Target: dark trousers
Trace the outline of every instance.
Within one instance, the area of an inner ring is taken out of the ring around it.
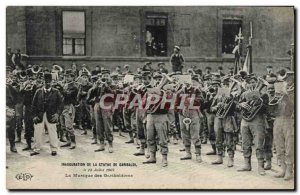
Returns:
[[[16,122],[15,118],[13,118],[8,121],[6,121],[6,133],[9,140],[11,146],[14,146],[15,144],[15,132]]]
[[[25,106],[24,118],[25,128],[25,135],[24,135],[27,142],[31,142],[31,139],[34,135],[34,129],[33,120],[33,116],[30,104],[29,106]]]

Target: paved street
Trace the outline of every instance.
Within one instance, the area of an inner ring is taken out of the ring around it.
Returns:
[[[169,145],[169,166],[165,168],[160,167],[161,156],[157,155],[158,164],[144,165],[142,163],[146,158],[142,156],[137,157],[131,154],[137,151],[136,146],[132,144],[129,145],[124,143],[128,138],[119,136],[118,133],[114,133],[114,153],[111,154],[107,151],[95,153],[96,146],[91,144],[91,132],[87,135],[81,135],[77,130],[77,149],[73,150],[65,149],[59,149],[58,155],[54,157],[50,155],[49,143],[45,143],[43,150],[39,156],[30,157],[29,152],[23,152],[24,143],[17,143],[18,154],[14,154],[9,151],[9,146],[7,143],[7,188],[28,188],[43,189],[48,188],[61,189],[65,188],[106,189],[122,189],[137,188],[141,189],[164,188],[181,188],[216,189],[292,189],[294,185],[294,181],[287,182],[282,179],[277,179],[273,177],[279,170],[274,156],[273,169],[266,172],[265,176],[258,175],[257,170],[257,162],[254,155],[252,158],[252,171],[240,173],[236,171],[242,164],[243,160],[239,145],[235,157],[235,166],[231,168],[227,168],[227,155],[223,165],[214,166],[210,163],[217,157],[203,155],[203,163],[199,164],[195,160],[189,161],[180,161],[179,158],[185,153],[178,151],[182,146],[181,144],[175,145],[171,142]],[[104,165],[95,167],[81,166],[62,166],[62,163],[131,163],[127,166],[106,166]],[[29,173],[33,176],[30,180],[23,181],[15,175]],[[106,177],[105,175],[115,174],[132,175],[129,177]],[[202,153],[204,154],[210,150],[210,144],[202,145]],[[85,174],[85,178],[73,176],[75,174]],[[88,168],[92,168],[93,172],[89,172]],[[136,163],[136,166],[128,166],[133,164]],[[94,177],[87,177],[92,174]],[[45,141],[49,138],[46,136]]]

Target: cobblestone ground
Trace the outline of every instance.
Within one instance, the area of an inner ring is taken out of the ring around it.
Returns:
[[[58,155],[54,157],[50,155],[49,143],[46,142],[40,155],[31,157],[28,151],[25,152],[21,150],[26,145],[23,143],[17,143],[18,154],[10,153],[8,142],[7,145],[7,166],[6,170],[7,184],[7,188],[15,188],[20,189],[24,188],[45,189],[81,188],[82,189],[151,189],[156,188],[165,189],[170,188],[183,189],[187,188],[192,189],[294,189],[294,181],[286,181],[274,178],[274,176],[280,169],[274,157],[272,170],[266,172],[265,176],[258,175],[257,170],[257,162],[255,156],[252,156],[252,172],[237,172],[237,169],[242,166],[243,160],[239,145],[237,148],[234,167],[230,168],[226,166],[227,160],[227,156],[225,156],[223,165],[210,165],[217,156],[207,156],[204,154],[211,149],[209,144],[202,145],[203,163],[199,164],[194,159],[190,161],[180,161],[179,158],[183,156],[184,152],[178,151],[183,147],[182,144],[175,145],[171,142],[169,145],[169,154],[168,156],[169,166],[164,168],[160,166],[161,157],[159,152],[157,156],[157,164],[145,165],[141,163],[147,159],[143,156],[137,157],[133,155],[137,150],[135,144],[124,144],[129,138],[120,136],[115,131],[114,136],[114,153],[109,153],[106,151],[95,153],[96,146],[91,144],[92,140],[91,131],[86,135],[80,135],[81,131],[76,130],[77,146],[76,150],[62,149],[58,149]],[[116,167],[110,166],[95,167],[79,166],[62,166],[62,163],[118,163]],[[25,173],[29,173],[34,177],[25,181],[17,177]],[[133,175],[131,177],[106,177],[113,174]],[[123,166],[121,167],[119,163],[134,163],[138,166]],[[49,137],[45,134],[45,143]],[[74,174],[78,174],[83,177],[74,176]],[[92,172],[88,172],[91,167]],[[91,175],[94,177],[87,177]]]

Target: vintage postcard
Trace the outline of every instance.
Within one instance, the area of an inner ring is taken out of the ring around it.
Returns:
[[[279,7],[237,6],[77,6],[7,6],[6,14],[6,188],[10,190],[52,189],[145,190],[291,190],[295,190],[295,104],[295,8],[291,6]]]

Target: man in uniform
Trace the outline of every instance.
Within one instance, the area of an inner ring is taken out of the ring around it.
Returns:
[[[227,167],[232,167],[233,165],[234,153],[234,144],[233,140],[234,134],[237,130],[237,125],[234,116],[235,110],[235,106],[236,104],[234,98],[232,94],[220,94],[215,97],[215,102],[213,106],[211,108],[212,112],[218,113],[219,110],[220,115],[216,113],[214,124],[215,133],[216,137],[217,158],[218,159],[212,162],[213,165],[223,164],[224,145],[226,146],[228,155],[229,156],[228,160]],[[231,88],[223,86],[225,87],[222,89],[227,89],[229,93],[231,92]],[[225,113],[228,108],[228,111],[226,115],[221,114]],[[220,110],[224,110],[221,113]],[[229,102],[233,101],[232,104]]]
[[[158,65],[158,71],[159,73],[163,73],[168,74],[168,71],[165,67],[165,63],[163,62],[159,62]]]
[[[158,86],[147,90],[147,94],[143,97],[145,101],[145,107],[147,115],[146,123],[147,135],[147,141],[150,152],[150,158],[146,161],[142,163],[149,164],[156,163],[156,159],[157,145],[156,137],[158,137],[158,142],[160,147],[160,151],[162,155],[162,167],[168,166],[167,158],[168,150],[168,138],[167,133],[168,109],[164,106],[162,109],[161,105],[163,98],[163,93],[161,89],[162,86]],[[154,102],[156,97],[158,101]]]
[[[274,124],[274,138],[276,149],[277,157],[281,165],[281,172],[274,177],[280,178],[284,177],[284,180],[289,180],[293,178],[294,156],[294,144],[295,134],[294,123],[295,125],[294,116],[294,110],[295,106],[294,104],[295,100],[294,91],[294,72],[287,72],[283,79],[286,85],[286,89],[282,93],[283,96],[278,108],[278,112],[275,119]]]
[[[205,154],[208,155],[216,155],[216,138],[214,128],[215,113],[213,111],[212,113],[211,107],[216,96],[218,87],[220,87],[220,80],[218,79],[216,79],[212,81],[210,89],[205,93],[207,93],[206,96],[207,98],[203,106],[204,106],[207,122],[208,132],[208,136],[210,143],[212,147],[212,151]]]
[[[15,147],[15,127],[16,126],[15,119],[15,107],[16,103],[17,103],[15,98],[17,94],[17,90],[13,86],[13,76],[9,70],[8,68],[7,71],[6,92],[6,132],[9,140],[10,146],[10,151],[16,153],[17,153],[17,151]]]
[[[258,101],[258,98],[261,98],[262,102],[262,107],[254,117],[254,118],[250,120],[242,119],[241,124],[242,145],[244,160],[244,166],[237,171],[251,171],[251,163],[252,147],[252,143],[254,143],[254,147],[256,152],[256,156],[258,161],[258,173],[261,175],[265,175],[264,164],[264,151],[265,129],[265,124],[266,120],[264,114],[266,111],[269,102],[267,94],[262,94],[255,88],[258,81],[255,75],[249,75],[245,78],[247,83],[246,85],[247,91],[242,93],[239,102],[239,106],[241,109],[249,110],[249,103],[250,101],[254,102]]]
[[[86,129],[89,128],[90,128],[91,118],[90,120],[89,106],[87,103],[86,99],[88,91],[92,86],[92,85],[89,81],[88,71],[82,71],[81,76],[80,78],[79,76],[77,83],[79,83],[78,89],[78,93],[77,98],[79,104],[77,105],[76,110],[77,118],[79,129],[83,129],[83,131],[82,135],[86,135],[87,133]]]
[[[31,69],[27,69],[26,71],[28,80],[25,82],[24,82],[22,87],[20,91],[23,94],[24,102],[25,109],[24,114],[25,134],[25,138],[27,145],[22,151],[31,150],[31,144],[34,131],[33,119],[32,108],[32,101],[35,93],[37,89],[37,87],[34,82],[35,82],[33,79],[33,74]]]
[[[64,84],[62,94],[64,99],[63,104],[63,111],[60,117],[61,125],[62,130],[67,134],[67,143],[61,146],[62,147],[68,147],[71,149],[75,149],[76,147],[75,131],[74,130],[73,123],[75,115],[75,110],[74,105],[78,104],[77,103],[77,100],[78,88],[74,81],[75,77],[74,73],[71,69],[67,69],[65,72],[65,81],[66,83]]]
[[[185,146],[185,150],[186,154],[184,157],[180,158],[180,160],[188,160],[192,159],[191,146],[192,142],[195,148],[196,160],[196,161],[200,163],[202,162],[201,155],[201,151],[200,128],[200,121],[202,117],[202,115],[199,109],[204,100],[200,91],[198,88],[196,88],[190,84],[186,84],[178,93],[179,96],[182,94],[188,95],[186,97],[182,98],[179,97],[180,100],[179,102],[184,101],[184,107],[179,114],[180,126],[181,129],[183,142]],[[194,103],[192,104],[197,108],[190,108],[190,103]],[[199,78],[195,75],[195,76],[191,79],[196,80]]]
[[[113,136],[112,132],[113,128],[112,123],[112,117],[115,98],[115,91],[110,87],[111,83],[109,79],[110,75],[110,71],[106,69],[102,70],[102,82],[100,86],[98,86],[98,91],[96,95],[99,99],[99,103],[95,104],[95,109],[94,107],[96,122],[97,133],[100,143],[100,147],[94,152],[98,152],[106,150],[105,149],[104,142],[106,137],[108,144],[108,149],[109,153],[113,153]]]
[[[135,156],[140,156],[145,155],[146,141],[147,132],[146,125],[146,114],[144,109],[136,108],[136,116],[137,138],[140,142],[140,147],[138,152],[134,153]],[[142,97],[146,97],[145,95],[147,91],[148,88],[152,88],[151,83],[151,73],[148,71],[143,71],[141,74],[141,82],[140,86],[137,91],[137,93],[142,99]]]

